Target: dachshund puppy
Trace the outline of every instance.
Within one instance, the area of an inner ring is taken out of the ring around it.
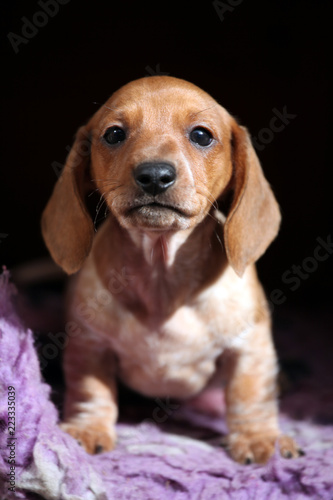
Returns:
[[[264,293],[257,279],[254,263],[265,251],[278,232],[280,217],[278,205],[264,176],[247,131],[209,95],[192,84],[174,77],[154,76],[131,82],[116,92],[78,132],[65,166],[42,216],[43,237],[55,262],[69,274],[79,272],[72,281],[67,329],[69,339],[64,358],[64,368],[67,388],[63,429],[73,436],[91,453],[111,450],[116,442],[115,425],[117,418],[117,378],[143,395],[187,399],[201,393],[208,387],[224,386],[229,430],[227,445],[231,456],[240,463],[265,463],[274,452],[276,442],[283,457],[290,458],[301,454],[292,438],[281,434],[278,425],[276,378],[277,364],[271,334],[270,316]],[[94,187],[110,212],[94,238],[94,224],[87,208],[87,193]]]

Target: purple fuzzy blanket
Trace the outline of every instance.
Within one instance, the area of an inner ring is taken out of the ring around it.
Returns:
[[[0,279],[0,499],[98,500],[117,499],[153,500],[218,499],[256,500],[311,499],[333,500],[333,425],[331,417],[326,410],[330,404],[332,410],[332,391],[327,388],[333,381],[321,362],[317,375],[325,378],[326,390],[318,397],[321,385],[312,382],[299,387],[299,392],[286,398],[281,416],[281,425],[284,431],[294,435],[307,455],[296,460],[284,460],[276,454],[266,466],[242,466],[232,462],[223,449],[215,444],[212,435],[226,431],[223,419],[197,413],[192,409],[181,406],[162,424],[154,423],[152,419],[134,424],[118,423],[119,442],[113,452],[89,457],[72,438],[57,427],[58,411],[50,400],[50,387],[42,380],[32,332],[25,328],[12,307],[11,296],[15,291],[5,272]],[[286,415],[298,415],[299,421]],[[324,423],[315,423],[319,415]],[[304,408],[310,409],[305,416]]]

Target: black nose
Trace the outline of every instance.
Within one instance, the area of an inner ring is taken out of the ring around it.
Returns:
[[[154,196],[163,192],[173,185],[176,179],[176,173],[175,168],[171,164],[159,162],[146,162],[137,166],[133,172],[134,178],[138,186],[143,189],[143,191]]]

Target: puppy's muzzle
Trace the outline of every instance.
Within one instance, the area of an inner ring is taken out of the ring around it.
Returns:
[[[146,193],[154,196],[163,193],[175,183],[177,175],[176,176],[176,171],[173,165],[169,163],[159,162],[146,162],[139,165],[134,169],[133,174],[136,184]]]

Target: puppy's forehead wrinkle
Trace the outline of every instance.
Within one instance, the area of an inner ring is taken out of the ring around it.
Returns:
[[[136,126],[140,125],[142,121],[144,116],[143,109],[135,103],[130,103],[124,106],[110,107],[105,107],[112,112],[105,111],[103,122],[103,128],[106,128],[118,122],[125,126],[131,126],[134,122]]]
[[[218,103],[216,103],[211,106],[205,108],[199,111],[195,112],[192,113],[191,116],[195,117],[199,114],[209,110],[217,107],[218,105]]]
[[[109,110],[112,110],[113,111],[117,109],[116,107],[111,107],[106,105],[105,103],[103,104],[97,102],[93,102],[93,104],[98,105],[102,107],[104,107]]]
[[[210,96],[194,86],[191,89],[185,88],[181,85],[175,85],[175,86],[163,88],[151,89],[144,86],[135,92],[130,88],[120,94],[116,93],[110,98],[104,106],[106,109],[116,112],[105,119],[118,119],[127,122],[131,122],[137,124],[144,118],[149,123],[166,123],[174,117],[184,118],[185,116],[194,118],[199,114],[210,110],[219,106],[217,102]]]

